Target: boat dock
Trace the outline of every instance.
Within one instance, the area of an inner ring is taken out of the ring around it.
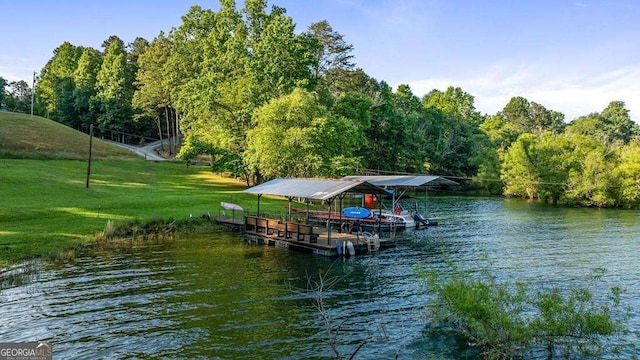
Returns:
[[[301,223],[289,222],[283,222],[279,220],[246,215],[244,223],[244,232],[246,241],[253,244],[282,247],[331,257],[349,254],[346,249],[349,241],[352,245],[356,254],[374,252],[380,249],[392,247],[396,245],[395,239],[382,239],[362,233],[353,234],[330,231],[326,228]]]
[[[245,216],[243,225],[246,242],[252,243],[277,246],[310,252],[326,256],[352,255],[371,252],[396,245],[395,236],[397,227],[396,220],[370,219],[360,216],[363,209],[358,208],[358,214],[351,214],[351,220],[344,219],[342,215],[344,198],[348,193],[372,196],[378,204],[382,203],[383,198],[392,195],[394,209],[398,206],[397,201],[408,188],[424,187],[426,200],[426,188],[428,183],[441,184],[458,184],[452,181],[435,176],[402,176],[398,177],[378,177],[331,179],[300,179],[282,178],[274,179],[242,191],[257,195],[257,216]],[[263,195],[280,196],[288,199],[288,215],[281,220],[266,218],[260,214],[260,200]],[[294,198],[303,199],[307,206],[305,223],[292,221],[292,203]],[[308,207],[312,200],[318,201],[326,206],[326,213],[315,212]],[[228,203],[222,203],[223,208],[235,211],[242,211],[241,207]],[[235,220],[224,219],[224,223],[232,227],[236,226]],[[331,209],[334,204],[341,209],[336,217]],[[369,225],[373,233],[357,231]],[[386,231],[391,237],[386,239],[381,235]],[[404,189],[400,194],[395,193],[400,187]],[[383,186],[394,190],[387,190]],[[327,226],[315,226],[324,224]]]

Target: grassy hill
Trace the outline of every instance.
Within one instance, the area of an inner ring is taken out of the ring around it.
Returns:
[[[88,135],[51,120],[36,116],[32,117],[28,114],[24,114],[0,111],[0,158],[63,159],[86,159],[88,155],[88,149],[89,139]],[[101,159],[114,158],[130,159],[137,157],[127,150],[94,138],[92,150],[92,157]]]

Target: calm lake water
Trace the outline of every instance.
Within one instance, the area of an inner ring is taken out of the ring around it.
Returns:
[[[584,284],[595,268],[607,269],[595,292],[603,298],[612,285],[621,285],[626,291],[623,301],[633,309],[629,327],[634,333],[640,330],[640,212],[554,207],[514,200],[480,198],[436,197],[430,199],[430,212],[438,217],[440,226],[405,233],[397,247],[374,254],[338,261],[279,248],[244,245],[239,235],[221,232],[205,236],[182,238],[174,242],[137,247],[125,253],[107,252],[76,259],[71,265],[44,264],[25,266],[24,285],[5,285],[0,292],[0,342],[51,341],[56,359],[168,359],[191,358],[224,359],[327,359],[333,356],[322,321],[311,296],[294,290],[307,287],[307,274],[316,278],[319,272],[343,278],[325,293],[325,306],[335,325],[342,324],[339,335],[341,354],[350,354],[363,341],[367,341],[358,354],[357,359],[377,359],[474,358],[458,340],[434,334],[425,316],[425,305],[430,299],[416,273],[416,266],[446,272],[452,260],[460,269],[479,271],[488,269],[501,280],[522,281],[538,286],[568,286]]]

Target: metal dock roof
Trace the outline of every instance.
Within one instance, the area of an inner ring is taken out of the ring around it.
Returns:
[[[300,179],[278,178],[242,191],[248,193],[274,195],[288,197],[300,197],[309,199],[326,200],[333,198],[343,193],[355,193],[378,194],[388,195],[389,193],[380,187],[365,180],[325,179]]]
[[[425,175],[384,175],[380,176],[347,176],[342,178],[342,180],[355,180],[366,181],[374,185],[381,187],[422,187],[430,185],[460,185],[456,182],[439,176]]]

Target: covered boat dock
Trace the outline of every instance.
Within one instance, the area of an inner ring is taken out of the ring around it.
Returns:
[[[245,216],[244,222],[246,239],[253,243],[286,247],[315,253],[327,256],[336,256],[344,254],[348,245],[352,246],[356,253],[371,252],[383,247],[395,246],[395,239],[381,239],[377,236],[370,236],[366,234],[355,234],[332,231],[331,205],[338,201],[341,209],[345,194],[371,194],[377,197],[390,195],[388,191],[365,180],[333,179],[300,179],[278,178],[242,191],[258,195],[257,216]],[[311,199],[325,202],[328,207],[327,227],[314,226],[309,223],[309,211],[305,223],[293,222],[291,204],[294,198],[304,198],[308,210]],[[288,219],[284,220],[262,217],[260,211],[260,199],[264,194],[286,197],[289,201]],[[341,212],[338,216],[341,222]]]
[[[428,190],[430,188],[442,186],[458,186],[459,183],[440,176],[426,175],[374,175],[372,176],[347,176],[342,178],[342,180],[351,180],[364,181],[389,191],[392,198],[391,211],[398,213],[403,210],[399,208],[399,202],[406,194],[407,190],[416,190],[414,191],[424,190],[424,194],[423,211],[426,217],[427,208]],[[413,212],[412,216],[416,214],[420,216],[417,201],[414,209],[407,212]]]

